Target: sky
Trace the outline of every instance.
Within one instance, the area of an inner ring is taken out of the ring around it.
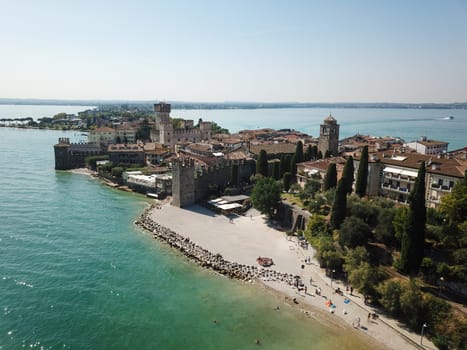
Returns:
[[[94,99],[156,100],[207,102],[241,101],[270,102],[379,102],[437,103],[467,102],[467,0],[413,0],[369,1],[229,0],[146,1],[66,0],[0,0],[0,98]]]

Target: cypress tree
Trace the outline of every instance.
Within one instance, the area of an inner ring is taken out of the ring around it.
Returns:
[[[256,173],[259,174],[263,175],[265,177],[269,176],[268,175],[268,167],[267,154],[265,150],[261,150],[258,156],[257,162],[256,165]]]
[[[308,145],[307,149],[306,149],[304,157],[304,161],[310,161],[312,158],[312,149],[311,145]]]
[[[296,145],[295,155],[296,157],[296,163],[300,163],[304,161],[303,146],[303,144],[300,140]]]
[[[346,200],[347,200],[346,195],[344,179],[340,179],[337,185],[334,201],[332,207],[330,222],[332,229],[339,229],[346,216],[347,205]]]
[[[281,154],[280,159],[280,176],[281,178],[286,171],[287,171],[286,166],[286,156],[285,154]]]
[[[331,151],[330,150],[326,150],[324,157],[325,158],[330,158],[331,156]]]
[[[425,230],[426,219],[425,186],[425,176],[426,172],[424,163],[422,163],[419,169],[417,178],[413,189],[409,197],[409,213],[407,219],[405,230],[402,236],[401,243],[401,257],[400,266],[401,270],[407,273],[414,274],[418,273],[419,268],[423,258],[424,252]]]
[[[280,163],[279,161],[275,161],[273,162],[272,173],[272,178],[276,180],[279,180],[281,178],[280,169]]]
[[[231,177],[230,181],[233,186],[234,184],[234,186],[238,184],[238,164],[232,164],[231,169]]]
[[[292,174],[289,172],[285,172],[283,176],[283,187],[286,192],[290,189],[291,184],[292,180]]]
[[[326,174],[324,180],[324,186],[323,190],[326,191],[332,188],[336,187],[337,179],[337,173],[336,164],[331,162],[328,166]]]
[[[314,145],[313,147],[312,145],[311,154],[311,158],[312,160],[316,160],[318,157],[318,149],[316,145]]]
[[[368,146],[364,146],[361,153],[360,160],[357,177],[356,182],[355,191],[360,197],[364,197],[366,193],[367,184],[368,176]]]
[[[317,155],[317,159],[323,159],[323,155],[321,151],[318,151]]]
[[[295,176],[297,172],[297,166],[296,168],[297,160],[297,156],[294,154],[291,159],[290,164],[290,171],[292,174],[292,176]]]
[[[354,179],[354,170],[353,157],[349,156],[346,161],[343,171],[343,172],[342,178],[344,179],[346,191],[347,195],[352,193],[352,187]]]

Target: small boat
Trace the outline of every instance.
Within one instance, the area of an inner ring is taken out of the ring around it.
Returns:
[[[146,196],[150,198],[157,199],[159,198],[158,194],[152,193],[147,193]]]
[[[444,120],[453,120],[454,118],[454,116],[450,116],[442,118]]]
[[[264,267],[268,267],[274,264],[272,259],[267,257],[258,257],[256,260],[258,264]]]

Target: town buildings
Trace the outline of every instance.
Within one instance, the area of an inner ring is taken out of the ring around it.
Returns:
[[[467,169],[467,161],[438,156],[436,157],[410,152],[377,152],[369,155],[369,168],[367,186],[367,194],[370,196],[381,196],[402,204],[407,204],[410,193],[415,183],[420,165],[425,163],[426,169],[426,206],[435,208],[439,205],[441,197],[447,193],[450,193],[455,183],[462,179]],[[358,169],[360,158],[357,154],[354,160],[355,169]]]
[[[448,151],[448,147],[449,143],[441,141],[429,140],[426,136],[422,136],[418,141],[410,142],[406,143],[405,146],[413,150],[418,153],[426,155],[437,155],[446,154]]]

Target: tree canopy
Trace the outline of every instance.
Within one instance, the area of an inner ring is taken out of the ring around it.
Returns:
[[[251,198],[254,207],[258,209],[261,213],[266,214],[269,218],[273,217],[275,210],[280,200],[280,186],[274,179],[267,177],[264,178],[260,178],[256,183],[252,191]]]
[[[334,201],[332,206],[331,217],[330,222],[331,220],[331,227],[334,229],[338,229],[344,220],[346,215],[347,202],[346,194],[344,186],[344,183],[341,178],[338,183],[336,190]]]
[[[400,269],[404,272],[413,274],[417,273],[423,258],[424,252],[425,229],[426,219],[425,192],[425,165],[423,162],[420,166],[415,184],[409,198],[410,205],[404,232],[403,232],[401,244],[401,252]]]
[[[268,175],[268,167],[267,152],[264,150],[260,150],[260,153],[259,153],[256,165],[256,173],[259,174],[263,175],[265,177],[269,176]]]
[[[337,173],[336,164],[334,163],[330,163],[327,168],[327,171],[324,180],[324,186],[323,190],[326,191],[332,188],[336,187],[337,181]]]
[[[303,144],[301,141],[298,141],[296,145],[295,155],[296,157],[296,163],[300,163],[304,161]]]
[[[359,165],[356,182],[355,188],[355,192],[361,197],[365,197],[366,193],[368,177],[368,146],[364,146],[361,153]]]
[[[353,158],[351,155],[347,158],[343,171],[342,178],[344,179],[345,185],[345,189],[347,194],[351,194],[352,192],[352,187],[354,179],[354,169]]]

